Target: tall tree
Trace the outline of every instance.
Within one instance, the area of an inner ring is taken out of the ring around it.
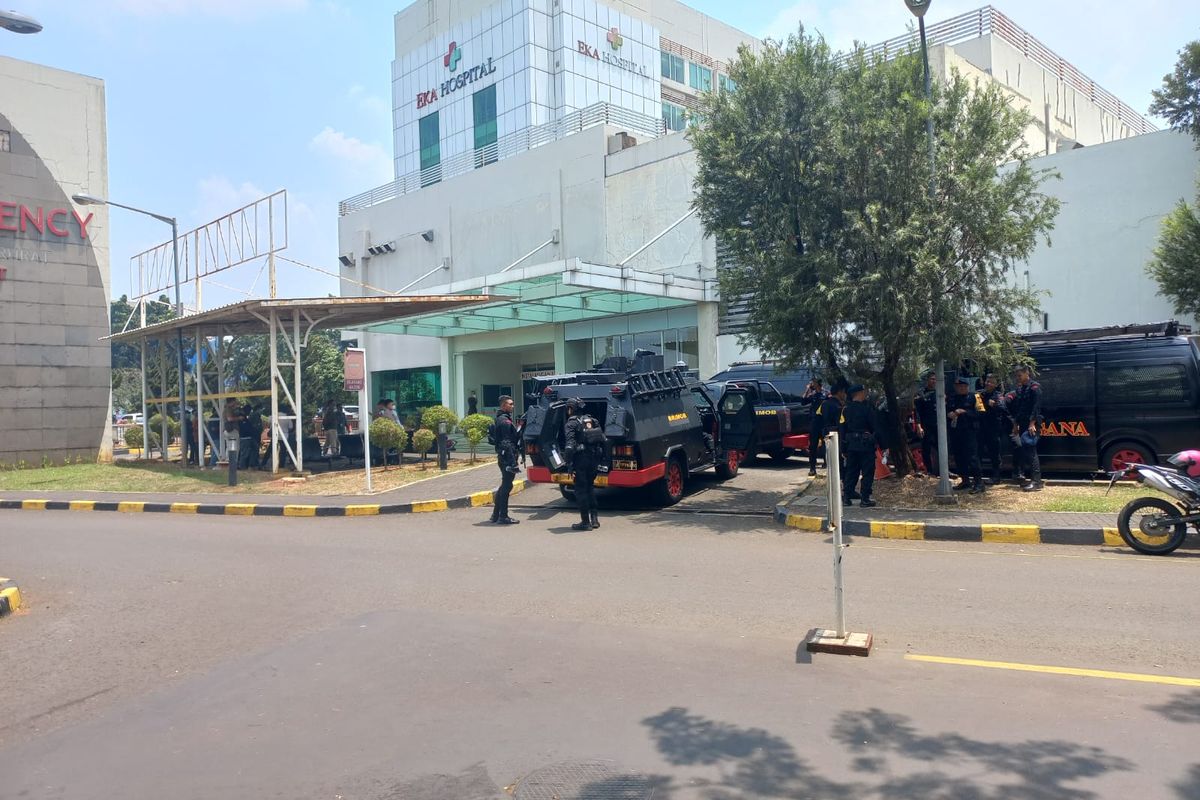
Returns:
[[[1200,41],[1192,41],[1179,52],[1179,59],[1173,72],[1163,77],[1163,88],[1152,92],[1151,113],[1167,120],[1171,127],[1192,134],[1200,147]]]
[[[1176,313],[1200,317],[1200,222],[1195,209],[1181,198],[1176,206],[1163,220],[1159,242],[1146,271],[1158,282],[1160,293],[1172,301]],[[1165,76],[1162,89],[1154,91],[1150,112],[1166,119],[1173,129],[1191,134],[1200,149],[1200,40],[1184,46],[1174,72]],[[1200,191],[1196,204],[1200,206]]]
[[[998,365],[1016,358],[1016,318],[1037,310],[1037,297],[1019,287],[1006,271],[1026,258],[1050,229],[1059,204],[1040,190],[1047,173],[1032,168],[1022,139],[1028,118],[1011,107],[998,85],[976,85],[956,74],[935,89],[932,108],[925,99],[920,54],[905,53],[889,61],[869,58],[862,49],[837,59],[823,40],[800,31],[784,44],[768,42],[759,55],[743,48],[730,71],[739,89],[711,96],[704,111],[708,122],[692,132],[699,160],[696,203],[705,227],[733,257],[719,274],[721,297],[745,300],[749,327],[742,339],[788,366],[814,363],[849,371],[884,390],[894,460],[903,474],[912,466],[901,427],[899,387],[919,362],[941,356],[953,363],[970,356]],[[930,174],[925,123],[931,112],[937,133],[936,169]]]

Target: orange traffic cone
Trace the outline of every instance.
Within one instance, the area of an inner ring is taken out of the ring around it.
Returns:
[[[877,454],[875,474],[875,480],[891,477],[892,473],[891,469],[884,461],[884,456],[881,449],[877,447]]]

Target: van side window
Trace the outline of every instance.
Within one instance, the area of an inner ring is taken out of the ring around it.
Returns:
[[[1038,373],[1037,379],[1043,390],[1043,404],[1047,407],[1080,406],[1092,406],[1095,400],[1094,385],[1094,370],[1090,367],[1047,367]]]
[[[1103,397],[1103,402],[1115,404],[1186,402],[1189,398],[1187,375],[1184,366],[1180,364],[1149,364],[1132,366],[1111,366],[1101,369],[1099,376],[1099,390]]]

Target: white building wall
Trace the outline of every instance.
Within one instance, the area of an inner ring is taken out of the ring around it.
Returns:
[[[1063,202],[1052,236],[1052,245],[1040,245],[1024,267],[1017,267],[1020,281],[1027,269],[1031,287],[1050,293],[1041,301],[1051,330],[1158,321],[1175,318],[1171,302],[1157,294],[1157,284],[1144,272],[1159,238],[1162,220],[1181,199],[1195,202],[1200,157],[1190,136],[1167,131],[1070,151],[1035,160],[1034,167],[1055,170],[1062,178],[1048,182],[1046,190]],[[1031,329],[1042,330],[1042,320],[1037,320]]]

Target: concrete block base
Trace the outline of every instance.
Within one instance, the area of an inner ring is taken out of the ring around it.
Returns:
[[[816,629],[806,641],[806,650],[811,653],[815,652],[865,657],[869,656],[873,641],[871,634],[867,633],[848,632],[844,638],[838,636],[836,630]]]

